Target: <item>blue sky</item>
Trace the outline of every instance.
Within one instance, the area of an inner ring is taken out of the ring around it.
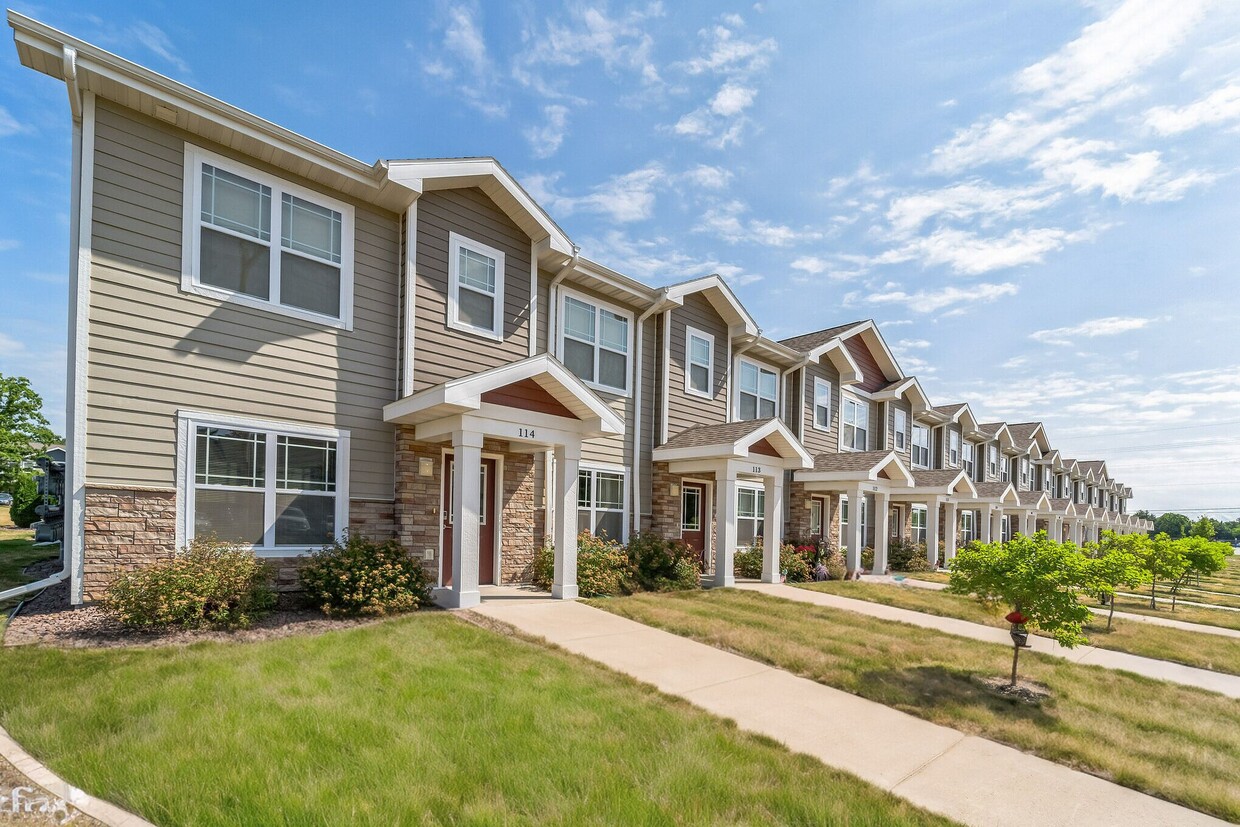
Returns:
[[[1113,474],[1136,488],[1136,508],[1240,511],[1240,277],[1240,197],[1240,6],[1227,2],[992,2],[544,3],[375,3],[340,16],[338,3],[303,3],[293,18],[270,5],[223,1],[210,4],[149,3],[87,4],[13,2],[18,10],[361,159],[493,154],[526,186],[592,259],[656,285],[715,271],[727,277],[768,334],[778,338],[855,319],[876,318],[906,371],[919,376],[936,405],[968,400],[984,420],[1044,421],[1053,444],[1077,459],[1106,458]],[[0,279],[0,372],[31,375],[57,428],[63,425],[70,123],[64,86],[23,68],[8,44],[0,50]]]

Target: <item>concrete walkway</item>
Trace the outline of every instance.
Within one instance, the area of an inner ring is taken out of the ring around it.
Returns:
[[[737,582],[736,588],[761,592],[775,597],[854,612],[885,620],[901,622],[967,638],[1011,646],[1011,640],[1007,630],[952,618],[939,616],[782,584],[765,584],[753,582]],[[1029,645],[1033,650],[1079,663],[1126,671],[1152,678],[1204,689],[1240,699],[1240,677],[1095,647],[1081,646],[1069,650],[1051,639],[1030,634]]]
[[[682,698],[711,713],[735,720],[742,729],[762,734],[926,808],[969,825],[1039,824],[1043,827],[1079,825],[1127,827],[1134,824],[1186,827],[1224,822],[990,741],[958,732],[765,665],[574,602],[538,598],[528,595],[486,600],[472,611],[505,623]]]
[[[1240,629],[1236,629],[1164,618],[1121,611],[1116,611],[1114,615],[1115,619],[1168,627],[1184,631],[1228,637],[1240,638]],[[916,579],[909,577],[897,582],[892,575],[866,575],[862,581],[939,591],[946,589],[946,584]],[[1108,615],[1108,609],[1091,606],[1089,610],[1104,617]]]

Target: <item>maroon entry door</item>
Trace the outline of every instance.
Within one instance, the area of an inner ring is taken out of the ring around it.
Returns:
[[[706,485],[699,483],[684,482],[681,486],[681,540],[702,555],[705,555],[707,522],[706,515]]]
[[[496,513],[497,467],[495,460],[483,458],[481,465],[480,481],[479,571],[478,584],[494,584],[494,578]],[[448,454],[445,459],[447,470],[444,481],[442,514],[443,519],[441,555],[442,567],[442,586],[447,587],[452,585],[453,512],[452,505],[452,496],[455,468],[452,454]]]
[[[828,506],[827,497],[811,496],[811,519],[810,524],[811,538],[817,541],[821,541],[827,536]]]

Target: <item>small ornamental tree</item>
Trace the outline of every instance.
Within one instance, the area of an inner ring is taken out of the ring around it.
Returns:
[[[1005,543],[973,543],[959,552],[952,562],[948,591],[957,594],[972,595],[991,611],[1006,611],[1010,623],[1028,625],[1051,636],[1062,645],[1070,647],[1086,642],[1082,629],[1092,614],[1078,599],[1092,583],[1092,562],[1078,551],[1074,545],[1056,543],[1048,539],[1045,531],[1039,531],[1033,536],[1018,535]],[[1011,686],[1016,686],[1020,645],[1014,647]]]
[[[1137,589],[1143,586],[1151,577],[1142,564],[1142,557],[1139,551],[1150,543],[1145,535],[1118,535],[1110,531],[1104,531],[1100,542],[1090,550],[1094,564],[1092,572],[1093,582],[1090,591],[1109,605],[1107,631],[1111,630],[1113,622],[1115,595],[1120,588]]]
[[[1225,568],[1231,549],[1226,543],[1216,542],[1196,534],[1173,542],[1184,563],[1183,571],[1171,584],[1172,604],[1170,609],[1174,612],[1178,595],[1182,587],[1191,580],[1199,581],[1202,576],[1210,576]]]
[[[22,469],[22,461],[41,453],[50,445],[59,441],[42,412],[43,404],[41,398],[33,389],[27,377],[0,375],[0,492],[16,493],[15,489],[23,476],[29,475]]]
[[[1149,539],[1149,542],[1134,549],[1140,559],[1142,567],[1150,574],[1149,581],[1151,585],[1151,609],[1157,609],[1157,597],[1156,588],[1158,582],[1175,582],[1183,575],[1188,563],[1174,540],[1165,533],[1160,532]]]

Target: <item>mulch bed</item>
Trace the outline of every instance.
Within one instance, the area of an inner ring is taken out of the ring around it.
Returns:
[[[1029,705],[1037,706],[1052,696],[1048,687],[1042,684],[1022,679],[1018,679],[1016,686],[1011,686],[1009,678],[1000,678],[996,677],[983,679],[982,682],[990,691],[1003,697]]]
[[[378,622],[371,619],[329,619],[319,611],[298,606],[294,597],[282,594],[276,610],[257,621],[248,629],[230,631],[204,630],[142,630],[125,627],[96,605],[71,607],[69,603],[69,585],[65,582],[48,588],[25,604],[5,629],[3,646],[39,645],[67,648],[95,648],[181,646],[203,642],[255,642],[305,634],[314,634]],[[39,580],[60,570],[60,561],[52,560],[29,567],[25,573]]]
[[[35,784],[4,758],[0,758],[0,824],[20,824],[26,827],[37,825],[55,825],[72,824],[76,827],[93,827],[102,823],[88,816]]]

